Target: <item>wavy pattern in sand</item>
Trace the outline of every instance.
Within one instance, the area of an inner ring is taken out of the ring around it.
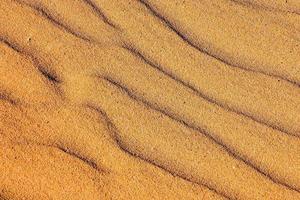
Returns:
[[[146,0],[111,1],[99,0],[2,0],[0,6],[0,170],[0,199],[10,200],[25,199],[247,199],[300,199],[300,36],[300,5],[295,1],[283,1],[205,0],[200,2],[189,0],[174,0],[168,1]]]

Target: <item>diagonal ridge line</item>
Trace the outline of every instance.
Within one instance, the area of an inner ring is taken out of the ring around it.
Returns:
[[[113,28],[118,29],[118,27],[112,22],[111,21],[103,12],[92,0],[83,0],[87,5],[93,9],[93,10],[104,22],[105,23],[112,27]]]
[[[144,0],[137,0],[146,7],[152,14],[154,16],[159,19],[171,30],[176,34],[186,43],[192,47],[200,52],[205,54],[225,64],[230,67],[230,66],[236,68],[249,72],[262,74],[270,77],[283,80],[288,82],[291,84],[295,85],[296,87],[300,87],[300,83],[297,82],[289,79],[280,75],[279,75],[268,73],[264,71],[251,69],[240,66],[229,62],[222,58],[215,55],[204,48],[202,48],[193,43],[190,39],[179,31],[172,23],[159,13],[148,3]]]

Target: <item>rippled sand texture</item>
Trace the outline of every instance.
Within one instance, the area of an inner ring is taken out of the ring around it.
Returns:
[[[300,0],[292,0],[119,0],[0,0],[0,194],[0,200],[106,200],[169,199],[188,200],[192,199],[289,200],[300,200]]]

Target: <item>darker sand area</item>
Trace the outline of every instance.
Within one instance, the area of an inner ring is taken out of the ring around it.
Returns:
[[[235,199],[242,200],[300,200],[300,0],[290,0],[124,0],[0,0],[0,200],[138,200],[193,200]]]

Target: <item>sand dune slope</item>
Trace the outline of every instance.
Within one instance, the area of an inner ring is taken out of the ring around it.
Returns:
[[[172,0],[168,1],[148,0],[1,0],[0,7],[0,200],[81,199],[114,199],[187,199],[296,200],[300,198],[300,5],[297,0],[281,1],[249,0]]]

